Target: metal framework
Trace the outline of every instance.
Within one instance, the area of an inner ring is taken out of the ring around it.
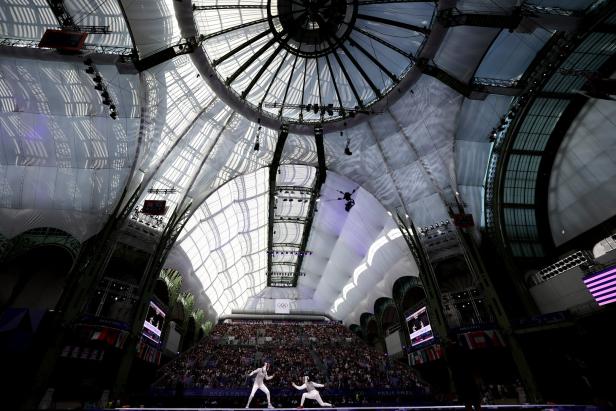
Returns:
[[[46,0],[58,21],[63,29],[67,29],[94,34],[110,34],[111,32],[109,26],[81,26],[76,24],[73,18],[64,6],[64,0]]]
[[[271,113],[283,121],[320,124],[324,122],[353,116],[356,110],[361,110],[384,97],[402,79],[414,62],[414,55],[418,53],[430,32],[430,28],[392,17],[390,13],[381,14],[365,6],[374,5],[398,4],[397,9],[408,8],[404,14],[412,15],[415,10],[425,13],[425,5],[432,3],[412,0],[351,0],[347,2],[314,3],[306,0],[288,2],[260,1],[252,4],[228,3],[221,5],[211,0],[202,0],[193,6],[195,20],[202,33],[203,48],[212,68],[218,72],[219,79],[240,98],[249,102],[254,109]],[[408,60],[402,64],[392,64],[393,58],[383,59],[393,51]],[[402,45],[396,38],[412,38],[412,46]],[[310,112],[315,105],[334,109]],[[226,26],[224,16],[239,15]],[[221,42],[229,44],[229,48],[219,52]],[[243,30],[248,28],[252,34],[246,37]],[[213,19],[222,23],[210,24]],[[210,42],[217,45],[208,48]],[[235,67],[231,61],[239,62]]]
[[[274,250],[274,217],[276,206],[276,180],[278,169],[280,165],[280,161],[286,140],[288,136],[288,129],[284,124],[279,133],[277,142],[269,172],[269,210],[268,233],[268,250]],[[268,286],[272,286],[273,258],[272,252],[268,253],[267,284]]]
[[[555,7],[547,7],[524,3],[507,14],[493,14],[477,12],[464,12],[454,7],[440,10],[437,15],[437,20],[446,27],[451,27],[464,25],[469,26],[501,28],[506,29],[513,30],[517,28],[525,17],[537,18],[548,17],[558,17],[560,22],[554,22],[561,25],[567,21],[576,21],[582,16],[582,12]]]
[[[203,37],[189,37],[170,47],[158,51],[142,59],[136,60],[134,63],[136,68],[141,72],[149,69],[157,65],[181,55],[192,53],[201,43],[203,41]]]
[[[110,55],[116,55],[122,57],[128,57],[134,55],[134,49],[129,47],[103,46],[85,43],[81,51],[88,53],[96,53]],[[39,40],[35,40],[21,39],[9,37],[0,37],[0,46],[36,49],[40,49],[39,44]]]
[[[607,46],[615,41],[615,34],[603,31],[604,21],[614,14],[614,6],[610,9],[598,10],[584,18],[581,25],[585,30],[579,33],[556,36],[546,47],[526,78],[527,90],[514,104],[518,113],[512,124],[497,137],[491,156],[486,181],[486,226],[498,244],[506,244],[505,254],[527,264],[535,264],[551,258],[555,251],[547,215],[547,195],[549,179],[540,177],[549,173],[559,146],[571,123],[587,99],[573,91],[584,89],[587,77],[575,75],[575,71],[593,69],[599,73],[605,70],[604,75],[612,69],[616,60],[611,48]],[[568,53],[563,53],[562,44],[569,44]]]
[[[322,185],[325,181],[326,175],[325,157],[323,141],[323,132],[321,128],[317,127],[314,134],[316,143],[319,167],[318,168],[317,175],[314,188],[311,193],[307,218],[304,228],[303,235],[299,249],[299,256],[298,256],[294,272],[294,285],[297,285],[297,281],[300,272],[307,246],[316,209],[317,201]]]

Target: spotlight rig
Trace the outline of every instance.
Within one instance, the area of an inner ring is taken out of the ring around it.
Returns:
[[[118,114],[116,108],[116,106],[113,102],[101,75],[97,70],[95,65],[91,58],[87,58],[83,63],[87,66],[86,73],[93,76],[92,79],[95,84],[94,89],[99,91],[102,99],[102,103],[107,106],[109,111],[109,115],[113,120],[117,120]]]
[[[309,112],[311,111],[315,114],[321,114],[321,116],[327,115],[332,116],[337,112],[342,118],[350,117],[354,117],[358,114],[379,114],[376,112],[356,105],[354,108],[348,108],[340,106],[334,106],[332,103],[320,105],[318,103],[312,104],[282,104],[275,102],[266,102],[262,105],[267,108],[293,109],[297,109]]]
[[[260,147],[260,133],[262,129],[261,123],[261,119],[259,117],[258,122],[258,126],[256,134],[256,142],[255,142],[253,150],[255,151],[259,151]]]

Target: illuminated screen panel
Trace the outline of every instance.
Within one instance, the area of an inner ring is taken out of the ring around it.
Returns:
[[[154,302],[150,302],[145,322],[144,321],[143,335],[156,343],[160,343],[162,331],[163,323],[164,325],[165,314]]]
[[[422,307],[422,308],[411,314],[406,319],[410,332],[411,346],[414,346],[434,338],[428,316],[426,307]]]
[[[616,265],[586,276],[583,280],[587,288],[599,306],[605,305],[616,302]]]

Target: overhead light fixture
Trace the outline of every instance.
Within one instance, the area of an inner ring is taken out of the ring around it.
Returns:
[[[93,64],[93,60],[90,58],[86,58],[88,59],[84,60],[84,64],[88,66],[91,66]]]
[[[258,125],[259,123],[257,130],[256,141],[253,149],[255,150],[253,151],[259,151],[260,147],[260,132],[262,127],[260,124],[261,121],[259,117],[258,120]]]
[[[104,90],[101,94],[102,97],[106,99],[108,99],[110,97],[108,92],[106,91],[108,90]]]
[[[350,142],[350,138],[347,138],[346,145],[345,144],[344,154],[350,156],[352,155],[352,153],[349,147]],[[343,136],[343,132],[341,130],[340,135]]]
[[[98,73],[93,79],[94,82],[96,83],[100,83],[102,82],[102,78]]]
[[[85,73],[91,74],[95,74],[96,71],[95,70],[92,66],[89,66],[85,71],[87,72]]]
[[[117,112],[113,111],[110,113],[110,117],[115,120],[116,118],[117,120]]]
[[[107,98],[106,98],[102,101],[104,105],[111,105],[112,101],[111,99]]]
[[[98,83],[100,84],[96,84],[94,88],[99,91],[102,91],[103,89],[103,88],[102,84]]]

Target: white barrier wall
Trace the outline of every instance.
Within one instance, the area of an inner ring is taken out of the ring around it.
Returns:
[[[402,343],[403,339],[400,331],[394,332],[386,337],[385,339],[387,351],[388,355],[392,355],[402,351]]]
[[[539,309],[542,314],[565,310],[579,305],[593,302],[594,300],[582,281],[584,274],[579,267],[575,267],[531,288],[530,292]]]
[[[176,325],[174,321],[170,323],[169,332],[166,344],[165,349],[171,352],[176,353],[179,351],[179,347],[181,336],[179,332],[175,328]]]

